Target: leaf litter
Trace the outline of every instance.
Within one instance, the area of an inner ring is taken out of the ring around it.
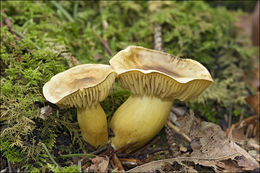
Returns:
[[[189,115],[184,116],[176,121],[175,123],[179,125],[180,131],[184,133],[191,138],[191,143],[186,147],[192,149],[183,150],[183,143],[187,143],[184,137],[176,136],[175,145],[173,145],[179,149],[181,154],[178,157],[174,158],[160,160],[147,163],[127,171],[128,172],[153,172],[157,171],[162,172],[174,171],[187,172],[226,172],[251,171],[257,169],[259,166],[259,162],[249,154],[249,153],[234,142],[229,140],[226,133],[221,129],[221,127],[213,123],[202,121],[194,116],[194,114],[191,110]],[[185,142],[181,141],[182,138]]]

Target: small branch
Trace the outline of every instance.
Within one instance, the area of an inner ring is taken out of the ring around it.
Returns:
[[[115,153],[121,153],[128,149],[129,148],[137,143],[138,142],[132,142],[128,144],[127,144],[124,146],[115,151]]]
[[[159,141],[160,137],[161,136],[156,136],[158,137],[155,137],[152,141],[141,148],[136,151],[135,151],[134,155],[137,156],[143,152],[141,151],[143,151],[153,145],[157,142]]]
[[[112,159],[112,160],[114,164],[117,168],[119,172],[125,172],[125,171],[121,163],[116,154],[113,154]]]
[[[12,166],[10,162],[8,160],[8,168],[10,173],[14,172],[12,170]]]
[[[60,4],[55,1],[51,1],[52,4],[61,11],[64,15],[70,22],[74,22],[74,20],[70,15]]]
[[[142,161],[137,159],[131,158],[119,158],[119,159],[123,165],[125,165],[123,164],[129,165],[129,164],[137,166],[137,165],[141,165],[144,163]]]
[[[168,147],[164,147],[162,148],[158,148],[154,149],[151,151],[149,151],[145,153],[141,154],[142,155],[148,155],[152,154],[163,151],[169,150],[169,148]]]
[[[95,151],[91,152],[90,154],[96,155],[99,154],[104,151],[108,148],[108,145],[105,146],[100,148]]]
[[[171,128],[177,133],[183,137],[185,138],[183,139],[185,139],[189,142],[191,142],[191,140],[185,133],[181,132],[179,128],[171,123],[170,121],[167,121],[167,125]]]
[[[161,51],[162,49],[162,34],[161,29],[162,29],[160,24],[156,23],[153,24],[154,28],[154,49],[157,50]]]
[[[16,36],[14,37],[18,40],[21,40],[22,37],[24,40],[25,36],[12,28],[12,24],[10,20],[9,19],[5,19],[5,21],[4,21],[6,25],[7,25],[10,32]],[[40,50],[40,47],[34,43],[34,42],[30,40],[33,45],[39,50]]]
[[[62,57],[63,55],[65,59],[68,60],[68,63],[70,67],[72,67],[80,64],[80,63],[74,56],[73,57],[71,53],[61,53]]]
[[[161,33],[162,28],[160,24],[157,22],[153,22],[152,25],[153,25],[154,33],[154,49],[157,50],[161,51],[162,49],[162,31]],[[149,12],[152,14],[156,13],[161,7],[162,2],[154,1],[149,1]]]
[[[228,128],[230,128],[232,123],[232,106],[230,106],[229,109],[228,124]]]
[[[61,168],[59,165],[54,159],[49,152],[45,144],[43,142],[42,145],[50,159],[60,170]]]
[[[103,45],[105,48],[107,52],[111,57],[113,54],[107,42],[100,37],[93,28],[92,31],[94,34]]]

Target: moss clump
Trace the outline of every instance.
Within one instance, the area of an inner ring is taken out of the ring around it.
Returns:
[[[60,116],[57,110],[52,113],[44,120],[40,117],[40,107],[45,105],[44,99],[42,95],[42,86],[54,75],[68,68],[66,60],[53,50],[49,49],[47,44],[41,43],[42,48],[37,50],[31,40],[25,39],[19,40],[14,34],[9,31],[7,26],[0,29],[2,33],[1,44],[1,97],[0,101],[1,107],[1,132],[0,136],[1,142],[1,153],[11,162],[16,163],[20,163],[23,168],[29,170],[34,167],[38,167],[45,163],[46,163],[46,157],[40,143],[45,143],[50,150],[54,145],[56,141],[56,138],[59,133],[58,127],[62,125],[57,115]],[[67,124],[71,121],[67,118],[66,118]],[[78,131],[78,126],[73,127]],[[65,114],[64,116],[69,116]]]

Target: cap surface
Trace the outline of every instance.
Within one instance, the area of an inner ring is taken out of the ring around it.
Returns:
[[[54,76],[43,86],[43,94],[46,99],[50,102],[56,104],[62,108],[67,107],[81,107],[92,106],[99,102],[104,100],[107,96],[115,80],[116,74],[109,65],[97,64],[82,64],[84,65],[79,65],[69,69]]]
[[[116,54],[110,61],[112,68],[117,72],[119,81],[124,89],[129,89],[134,94],[141,94],[156,95],[163,98],[177,98],[181,100],[189,99],[197,96],[210,85],[213,81],[209,72],[203,65],[196,61],[191,59],[182,59],[166,53],[159,51],[148,49],[138,46],[130,46]]]

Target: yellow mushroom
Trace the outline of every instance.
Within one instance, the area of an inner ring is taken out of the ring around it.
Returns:
[[[97,64],[86,64],[82,65],[79,65],[58,74],[54,76],[44,85],[43,90],[44,97],[50,102],[56,104],[61,108],[76,107],[77,109],[77,115],[78,121],[81,131],[83,138],[87,143],[95,147],[103,146],[107,143],[108,139],[107,121],[105,113],[101,106],[99,102],[103,101],[108,95],[113,85],[116,75],[116,74],[109,65]]]
[[[131,152],[144,145],[158,133],[163,127],[166,122],[172,106],[174,99],[178,99],[182,101],[196,97],[210,85],[213,81],[207,69],[198,62],[190,59],[182,59],[163,52],[152,50],[137,46],[130,46],[116,54],[110,61],[112,68],[117,72],[120,85],[124,88],[131,91],[131,95],[117,110],[114,114],[111,121],[111,128],[115,136],[111,140],[111,144],[114,149],[118,149],[128,144],[135,143],[125,152]]]

